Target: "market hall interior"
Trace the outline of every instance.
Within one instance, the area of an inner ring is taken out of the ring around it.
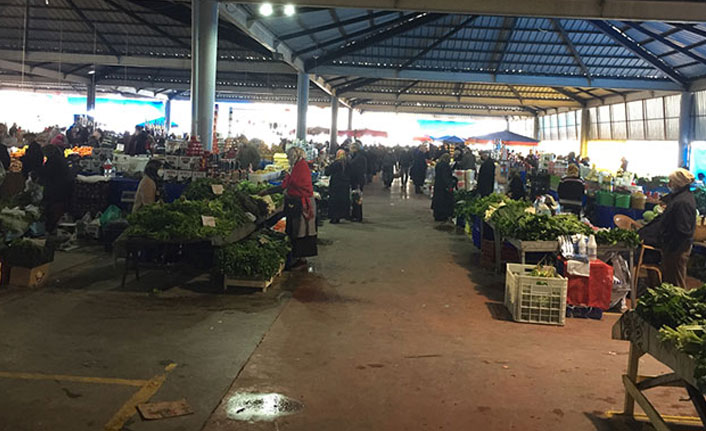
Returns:
[[[512,323],[502,305],[504,278],[478,266],[479,254],[462,231],[449,224],[430,224],[429,198],[400,190],[399,179],[388,192],[377,180],[364,192],[365,222],[323,226],[319,232],[320,254],[309,262],[309,271],[288,272],[266,293],[254,295],[204,293],[205,276],[149,271],[122,287],[111,259],[88,249],[65,261],[59,254],[48,286],[42,290],[4,292],[0,297],[0,400],[0,431],[40,430],[65,431],[106,429],[139,430],[482,430],[614,430],[649,429],[620,419],[624,395],[621,378],[625,371],[629,343],[611,340],[611,328],[619,316],[607,313],[602,320],[568,319],[564,327]],[[241,420],[237,400],[244,393],[278,394],[287,398],[292,408],[262,420]],[[135,412],[136,403],[186,399],[194,414],[157,421],[143,421]],[[669,415],[688,419],[696,416],[691,403],[674,388],[660,388],[655,391],[652,402]],[[641,360],[641,373],[665,372],[666,368],[647,356]],[[159,283],[167,288],[151,291]]]

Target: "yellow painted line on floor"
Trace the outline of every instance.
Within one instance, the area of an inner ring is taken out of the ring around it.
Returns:
[[[124,425],[136,412],[136,406],[141,403],[147,402],[153,396],[157,393],[166,380],[167,374],[175,369],[177,365],[172,363],[165,367],[165,373],[155,376],[148,381],[134,394],[126,401],[107,423],[104,427],[104,431],[120,431]]]
[[[700,425],[703,423],[699,417],[689,416],[663,415],[661,415],[664,421],[673,423],[677,424],[694,425]],[[609,418],[615,416],[619,416],[626,417],[621,411],[608,411],[604,414]],[[647,415],[640,413],[634,413],[633,418],[641,420],[649,421]]]
[[[93,377],[69,375],[36,373],[0,371],[0,378],[27,380],[52,380],[66,382],[88,383],[99,384],[110,384],[132,386],[140,387],[145,385],[149,381],[145,380],[140,380],[116,378]]]

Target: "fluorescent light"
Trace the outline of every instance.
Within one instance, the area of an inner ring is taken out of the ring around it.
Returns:
[[[87,74],[89,75],[93,75],[97,72],[96,71],[92,69],[88,71]]]
[[[272,15],[273,13],[273,8],[272,4],[268,3],[262,3],[259,8],[259,13],[263,16],[267,17]]]
[[[296,9],[294,5],[290,4],[288,4],[284,6],[284,14],[287,16],[292,16],[296,13]]]

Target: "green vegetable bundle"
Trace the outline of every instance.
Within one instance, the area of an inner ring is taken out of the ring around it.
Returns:
[[[260,193],[262,191],[266,190],[272,186],[262,183],[254,183],[248,180],[241,180],[236,185],[236,189],[247,193],[252,195]]]
[[[595,233],[596,242],[600,245],[609,245],[624,244],[635,248],[641,245],[641,240],[637,232],[618,228],[607,230],[600,230]]]
[[[502,202],[508,202],[512,199],[508,197],[500,194],[492,194],[482,198],[477,196],[456,194],[459,197],[463,196],[467,198],[464,200],[457,199],[454,213],[456,217],[463,217],[468,220],[472,216],[477,216],[484,217],[486,212],[491,205],[498,204]]]
[[[130,225],[127,231],[128,235],[136,236],[160,240],[188,240],[207,239],[218,236],[226,236],[248,220],[244,212],[238,205],[225,210],[222,200],[202,201],[191,201],[184,199],[180,199],[171,203],[158,203],[141,208],[138,212],[127,217]],[[209,226],[203,226],[202,216],[215,217],[215,227]]]
[[[514,232],[518,219],[525,214],[526,209],[530,206],[529,202],[523,201],[517,201],[511,200],[496,210],[490,218],[490,220],[495,228],[495,230],[503,236],[507,237],[510,233]]]
[[[196,200],[213,199],[217,197],[213,192],[211,186],[215,184],[223,184],[222,180],[213,178],[202,178],[191,181],[182,195],[185,198],[189,200]]]
[[[507,228],[507,232],[505,236],[525,241],[551,241],[555,240],[560,236],[578,234],[590,235],[594,232],[589,226],[583,223],[573,214],[550,216],[524,213],[516,219],[515,224]]]
[[[230,277],[242,277],[268,279],[275,275],[291,250],[288,237],[282,234],[271,231],[263,231],[256,234],[243,241],[220,248],[215,252],[215,261],[219,272]]]
[[[653,326],[659,328],[660,338],[663,342],[671,342],[675,348],[693,356],[696,362],[694,377],[700,390],[706,390],[706,285],[691,291],[666,283],[649,290],[637,301],[636,313]]]

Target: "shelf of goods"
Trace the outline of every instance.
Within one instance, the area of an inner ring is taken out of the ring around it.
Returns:
[[[669,431],[670,428],[663,417],[643,392],[654,387],[680,386],[685,388],[698,413],[702,423],[706,425],[706,401],[695,380],[694,375],[697,365],[696,360],[691,356],[675,348],[671,343],[660,341],[658,329],[652,326],[635,312],[631,311],[621,316],[612,328],[612,339],[630,341],[630,349],[628,359],[627,374],[622,376],[625,392],[624,416],[633,417],[635,401],[646,414],[654,428],[658,431]],[[652,377],[638,379],[638,371],[640,358],[646,354],[650,355],[670,368],[673,372]]]

